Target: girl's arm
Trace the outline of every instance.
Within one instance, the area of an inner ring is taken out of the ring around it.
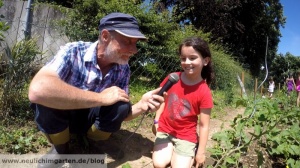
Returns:
[[[199,143],[197,152],[195,157],[196,163],[196,167],[202,165],[200,164],[204,164],[206,158],[205,154],[206,150],[206,146],[208,139],[209,131],[209,127],[210,119],[211,109],[200,109],[201,111],[200,115],[199,130]]]
[[[292,80],[293,82],[294,87],[296,90],[296,85],[294,79]]]
[[[165,104],[164,101],[160,106],[158,110],[157,109],[156,114],[154,119],[154,123],[152,127],[152,131],[155,136],[158,128],[158,122],[161,114],[162,114]]]

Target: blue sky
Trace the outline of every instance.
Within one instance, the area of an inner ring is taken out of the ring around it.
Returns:
[[[281,53],[284,55],[288,52],[295,56],[300,56],[300,0],[280,0],[280,2],[283,6],[283,14],[286,18],[286,23],[284,28],[281,28],[281,32],[282,36],[278,45],[278,49],[277,54]]]

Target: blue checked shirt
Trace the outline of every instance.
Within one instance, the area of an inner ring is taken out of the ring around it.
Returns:
[[[78,42],[67,43],[65,46],[61,47],[57,54],[46,66],[51,67],[51,69],[55,69],[58,74],[62,80],[71,85],[82,89],[96,92],[100,92],[106,88],[113,86],[117,86],[129,93],[129,88],[128,88],[130,76],[130,69],[128,64],[122,65],[115,64],[105,76],[103,76],[100,68],[97,63],[96,49],[98,41],[93,43],[89,42],[84,42],[80,41]]]

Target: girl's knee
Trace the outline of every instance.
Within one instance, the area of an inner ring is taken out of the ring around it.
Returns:
[[[166,162],[162,160],[164,159],[153,159],[153,167],[156,168],[167,168],[165,167],[170,166],[170,162]]]

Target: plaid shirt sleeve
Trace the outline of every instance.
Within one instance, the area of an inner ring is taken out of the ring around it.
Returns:
[[[86,55],[87,51],[95,48],[89,48],[91,43],[73,42],[74,43],[69,43],[61,48],[58,52],[54,59],[49,63],[47,65],[56,71],[62,80],[74,86],[82,89],[96,92],[100,92],[106,88],[113,86],[118,86],[129,94],[130,69],[128,64],[124,65],[115,65],[109,72],[106,76],[102,76],[101,70],[96,67],[96,55]],[[84,56],[89,57],[86,62],[85,63]]]
[[[63,45],[55,56],[46,66],[50,67],[56,71],[62,80],[67,81],[67,78],[71,76],[70,75],[72,67],[72,59],[73,58],[72,55],[74,55],[76,50],[73,43],[69,43],[64,46]]]

